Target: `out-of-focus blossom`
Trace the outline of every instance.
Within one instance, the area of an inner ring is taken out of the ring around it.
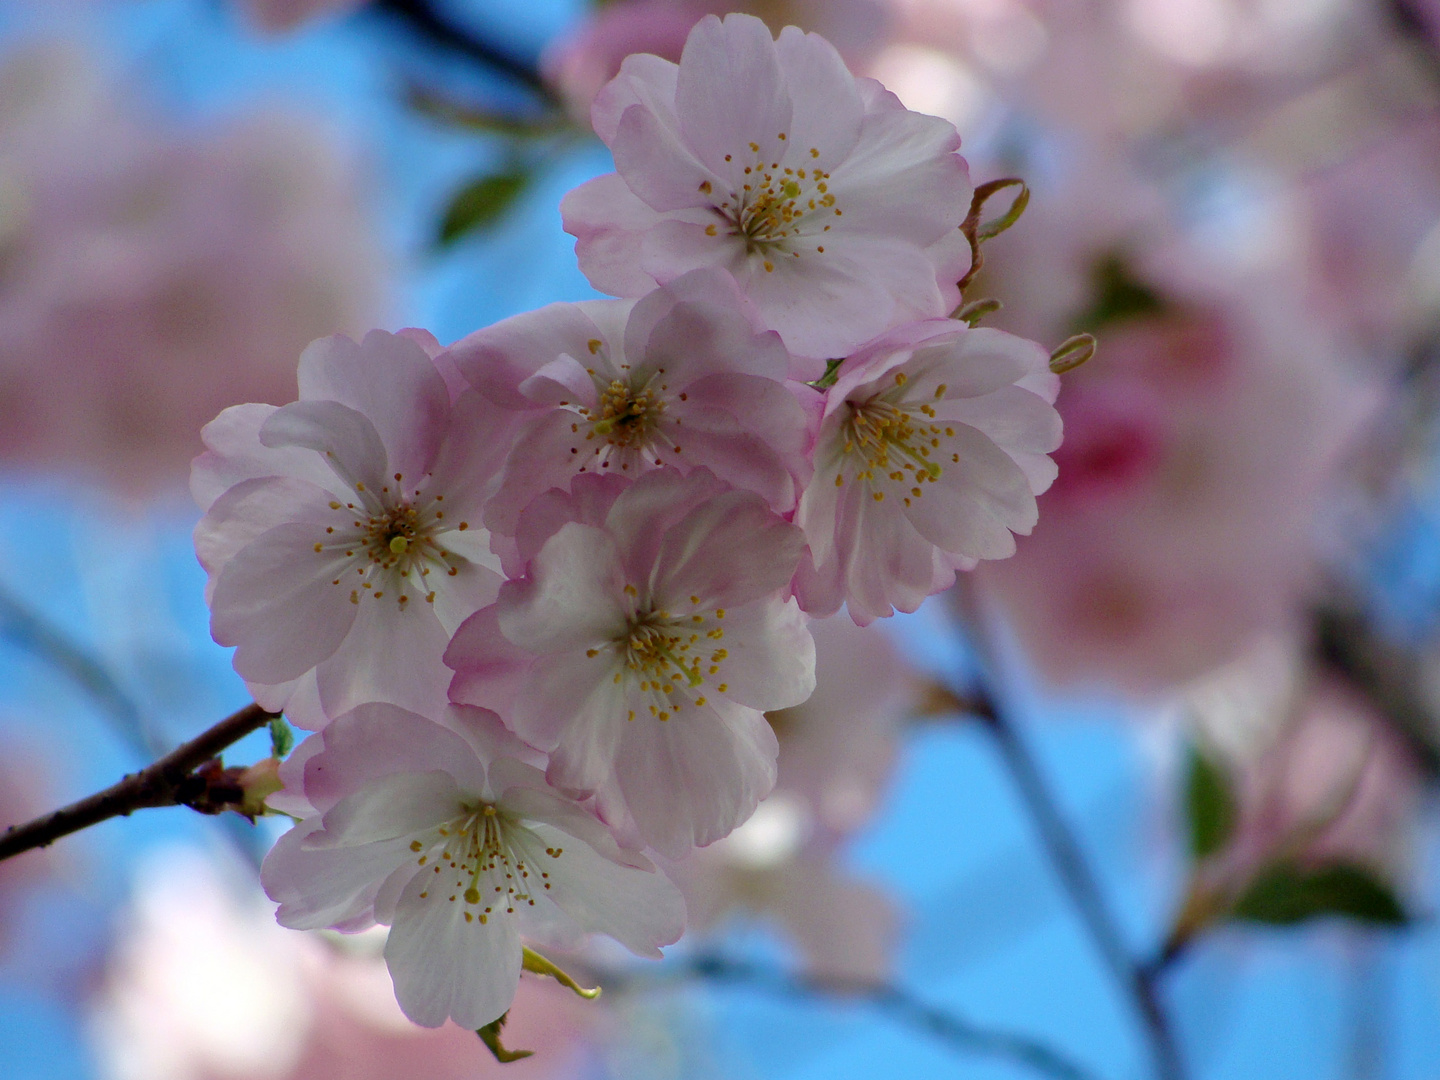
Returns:
[[[596,9],[575,31],[552,44],[541,59],[542,74],[558,90],[578,124],[590,125],[591,105],[599,90],[618,74],[625,58],[632,53],[649,53],[673,62],[679,62],[689,30],[705,15],[744,12],[760,17],[775,34],[789,24],[819,34],[832,43],[852,67],[860,68],[884,41],[890,22],[889,6],[881,0],[756,0],[729,2],[722,0],[620,0]]]
[[[719,266],[730,271],[770,328],[799,356],[843,357],[869,339],[908,320],[946,315],[958,301],[957,283],[969,265],[969,247],[960,229],[972,194],[958,136],[950,123],[905,110],[897,99],[871,80],[856,80],[828,42],[789,27],[775,41],[763,21],[733,14],[722,21],[709,15],[692,30],[679,66],[643,53],[626,61],[620,75],[595,99],[595,129],[615,155],[617,172],[595,178],[561,200],[566,230],[576,236],[579,266],[596,287],[618,296],[639,296],[698,267]]]
[[[312,126],[280,115],[258,116],[213,134],[184,134],[160,126],[101,77],[95,59],[69,47],[52,45],[14,53],[0,65],[0,458],[17,467],[81,471],[137,494],[177,483],[200,446],[199,428],[223,407],[245,400],[283,402],[294,397],[294,359],[309,340],[372,319],[380,280],[378,253],[345,166]]]
[[[440,349],[427,333],[372,331],[360,345],[341,335],[314,342],[299,360],[300,400],[283,407],[250,404],[229,408],[204,429],[207,452],[196,459],[191,487],[206,515],[196,528],[197,551],[208,572],[213,634],[221,644],[238,646],[233,663],[265,707],[287,710],[298,723],[313,727],[364,702],[389,701],[429,713],[444,706],[449,675],[440,660],[450,636],[465,618],[494,599],[501,580],[482,519],[507,448],[511,416],[471,390],[453,394],[432,356]]]
[[[1207,881],[1245,882],[1267,862],[1282,860],[1308,867],[1337,863],[1365,866],[1392,883],[1403,882],[1409,862],[1409,827],[1420,796],[1421,776],[1411,751],[1371,703],[1336,678],[1307,670],[1295,644],[1264,638],[1240,658],[1189,688],[1179,707],[1203,748],[1217,758],[1233,783],[1239,816],[1234,835],[1203,873]]]
[[[276,926],[270,906],[252,885],[229,880],[219,865],[198,851],[181,848],[159,852],[141,869],[135,900],[93,1011],[100,1073],[107,1080],[410,1080],[418,1074],[430,1080],[472,1080],[478,1076],[541,1080],[574,1075],[598,1004],[584,1003],[550,980],[523,979],[505,1031],[509,1046],[545,1049],[543,1054],[502,1067],[473,1033],[450,1024],[436,1031],[416,1027],[399,1010],[381,956],[383,931],[337,941]]]
[[[685,469],[703,466],[732,485],[760,493],[778,514],[793,511],[810,470],[805,454],[810,435],[806,414],[787,386],[791,359],[777,335],[759,328],[730,276],[721,271],[700,269],[636,301],[597,301],[555,305],[514,317],[472,334],[445,354],[485,396],[524,418],[508,457],[504,481],[487,510],[487,522],[498,534],[513,535],[523,510],[538,496],[585,473],[637,475],[662,463]]]
[[[682,475],[667,466],[629,483],[615,476],[577,476],[569,494],[555,490],[535,502],[520,528],[527,577],[504,583],[497,603],[475,615],[458,630],[444,659],[457,672],[450,691],[453,700],[493,707],[526,742],[550,753],[549,779],[561,789],[596,794],[599,812],[611,826],[674,859],[722,837],[746,819],[774,784],[776,744],[762,711],[798,705],[814,690],[814,646],[799,608],[786,594],[804,541],[798,529],[779,518],[753,493],[730,490],[704,468]]]
[[[308,21],[330,15],[335,15],[357,9],[366,0],[236,0],[248,20],[258,29],[266,33],[277,34],[293,30]]]
[[[1252,274],[1225,266],[1143,209],[1157,204],[1142,187],[1097,187],[1054,199],[1016,229],[993,243],[984,287],[1004,299],[1020,332],[1055,340],[1074,329],[1094,330],[1101,342],[1096,360],[1065,376],[1057,406],[1066,424],[1066,443],[1056,456],[1060,479],[1040,501],[1041,527],[1019,542],[1015,558],[976,571],[999,594],[1041,672],[1060,682],[1116,683],[1141,693],[1176,686],[1232,658],[1260,629],[1283,630],[1296,620],[1316,571],[1322,498],[1344,448],[1376,403],[1375,388],[1350,369],[1345,334],[1330,318],[1308,306],[1293,263],[1281,259]]]
[[[623,853],[599,819],[549,786],[524,749],[484,710],[451,708],[447,727],[378,703],[339,717],[304,748],[303,795],[314,808],[273,848],[261,872],[268,895],[280,902],[279,922],[296,929],[359,928],[371,921],[391,925],[384,953],[402,1011],[417,1023],[435,1028],[450,1020],[473,1031],[504,1016],[516,995],[522,964],[521,935],[573,946],[589,931],[608,934],[639,955],[653,956],[681,935],[685,915],[679,892],[641,855]]]
[[[1433,332],[1440,323],[1440,117],[1434,115],[1364,135],[1365,141],[1342,161],[1332,162],[1305,177],[1303,189],[1316,237],[1312,282],[1319,304],[1343,317],[1348,328],[1377,355],[1395,354],[1409,344],[1409,337]]]
[[[839,616],[810,624],[816,643],[816,691],[803,705],[767,714],[779,742],[776,789],[735,833],[671,866],[671,873],[687,896],[688,923],[692,931],[707,931],[738,910],[774,921],[802,952],[808,970],[821,977],[876,980],[889,976],[899,921],[893,903],[880,886],[854,878],[838,864],[838,846],[871,819],[885,795],[895,767],[902,722],[921,694],[921,683],[880,629],[857,627],[849,618]]]
[[[831,615],[843,602],[853,619],[862,624],[899,610],[913,612],[927,596],[951,586],[956,569],[973,567],[979,559],[1003,559],[1015,551],[1014,533],[1028,533],[1038,519],[1035,497],[1055,479],[1055,464],[1046,456],[1060,444],[1060,420],[1051,404],[1060,386],[1044,349],[1032,341],[989,328],[973,329],[952,320],[932,320],[906,325],[871,343],[848,359],[827,396],[815,452],[816,475],[804,494],[797,517],[810,547],[797,579],[797,593],[808,612]]]

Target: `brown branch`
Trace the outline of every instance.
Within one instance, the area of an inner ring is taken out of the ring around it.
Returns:
[[[225,749],[278,716],[252,703],[138,772],[130,774],[111,787],[33,821],[8,828],[0,838],[0,862],[28,850],[45,847],[60,838],[116,816],[126,816],[141,808],[191,804],[204,812],[215,805],[210,789],[219,770],[206,767]]]

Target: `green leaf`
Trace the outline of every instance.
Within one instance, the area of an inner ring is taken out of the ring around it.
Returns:
[[[517,166],[506,170],[477,178],[460,189],[452,199],[441,222],[438,238],[440,245],[448,245],[473,232],[487,228],[497,223],[517,200],[529,184],[531,176],[528,170]]]
[[[282,760],[290,753],[295,741],[293,732],[282,716],[277,716],[270,721],[269,728],[272,746],[272,756]]]
[[[526,1050],[511,1051],[505,1048],[500,1041],[501,1032],[508,1018],[508,1011],[496,1020],[478,1029],[476,1033],[498,1062],[503,1064],[520,1060],[533,1055],[534,1051]]]
[[[1191,853],[1198,859],[1207,857],[1221,850],[1232,836],[1237,818],[1237,807],[1226,774],[1216,762],[1193,745],[1190,749],[1186,791],[1186,802],[1189,820]]]
[[[1408,918],[1396,894],[1369,869],[1353,864],[1338,863],[1315,869],[1309,869],[1285,862],[1276,862],[1262,869],[1232,908],[1232,917],[1241,920],[1279,925],[1291,925],[1311,918],[1332,915],[1372,924],[1399,926],[1408,922]]]

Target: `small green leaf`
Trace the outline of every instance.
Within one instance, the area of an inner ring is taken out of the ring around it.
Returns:
[[[272,756],[282,760],[290,753],[295,741],[293,732],[283,716],[276,716],[270,721],[269,730],[272,746]]]
[[[531,177],[528,171],[519,166],[504,171],[480,177],[464,186],[452,199],[441,222],[438,239],[441,245],[448,245],[468,234],[491,226],[498,222],[516,201],[528,185]]]
[[[1370,870],[1359,865],[1338,863],[1316,869],[1307,869],[1291,863],[1277,862],[1262,869],[1232,908],[1232,917],[1241,920],[1287,926],[1312,918],[1333,915],[1368,923],[1391,926],[1404,925],[1409,920],[1396,894]]]
[[[1207,857],[1221,850],[1232,836],[1237,818],[1236,803],[1225,772],[1214,760],[1192,745],[1190,749],[1186,790],[1186,800],[1190,830],[1191,853],[1198,859]]]
[[[1052,373],[1059,375],[1075,369],[1092,359],[1095,354],[1098,344],[1093,334],[1081,333],[1069,337],[1050,354],[1049,366]]]
[[[571,976],[549,959],[527,947],[523,947],[522,970],[552,978],[585,999],[592,1000],[600,996],[601,988],[584,988]]]
[[[501,1032],[508,1018],[508,1011],[496,1020],[478,1029],[476,1033],[499,1063],[510,1063],[533,1055],[534,1051],[526,1050],[511,1051],[505,1048],[500,1041]]]

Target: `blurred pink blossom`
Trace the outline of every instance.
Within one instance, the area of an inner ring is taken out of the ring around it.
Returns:
[[[1341,862],[1365,866],[1392,882],[1405,878],[1409,860],[1408,828],[1418,807],[1422,780],[1416,760],[1403,739],[1367,699],[1335,677],[1305,669],[1298,645],[1262,639],[1240,658],[1191,687],[1181,706],[1200,743],[1232,775],[1239,812],[1236,834],[1203,873],[1206,880],[1243,883],[1266,863],[1278,859],[1312,866]]]
[[[189,849],[167,849],[142,866],[133,908],[95,1004],[94,1021],[101,1075],[108,1080],[413,1080],[474,1080],[488,1077],[535,1080],[573,1076],[583,1060],[590,1031],[603,1014],[601,1003],[584,1002],[551,980],[524,976],[503,1037],[507,1048],[537,1050],[534,1057],[500,1066],[474,1033],[455,1026],[424,1030],[406,1019],[396,1003],[382,956],[384,931],[342,938],[281,929],[254,884],[234,881],[211,858]]]
[[[245,400],[283,402],[295,397],[294,360],[310,339],[372,319],[382,279],[378,252],[345,165],[318,130],[297,119],[276,114],[252,117],[214,133],[183,134],[160,125],[98,74],[95,60],[68,46],[54,44],[12,54],[0,67],[0,458],[23,468],[86,472],[135,495],[180,483],[199,445],[199,428],[224,406]]]
[[[1040,524],[1006,563],[987,564],[977,571],[1003,603],[1034,662],[1054,682],[1110,683],[1141,693],[1172,688],[1232,658],[1260,629],[1281,630],[1299,618],[1319,561],[1322,510],[1343,453],[1378,401],[1377,386],[1347,363],[1354,353],[1333,312],[1309,304],[1302,261],[1296,251],[1269,251],[1262,266],[1246,271],[1176,230],[1156,192],[1116,169],[1077,170],[1073,185],[1041,195],[1016,229],[991,243],[981,287],[1007,302],[996,321],[1053,343],[1074,329],[1094,330],[1100,342],[1095,360],[1063,377],[1057,407],[1066,425],[1057,483],[1040,501]]]
[[[251,24],[261,31],[270,34],[278,34],[293,30],[310,20],[351,11],[361,6],[366,0],[237,0],[244,14]]]

